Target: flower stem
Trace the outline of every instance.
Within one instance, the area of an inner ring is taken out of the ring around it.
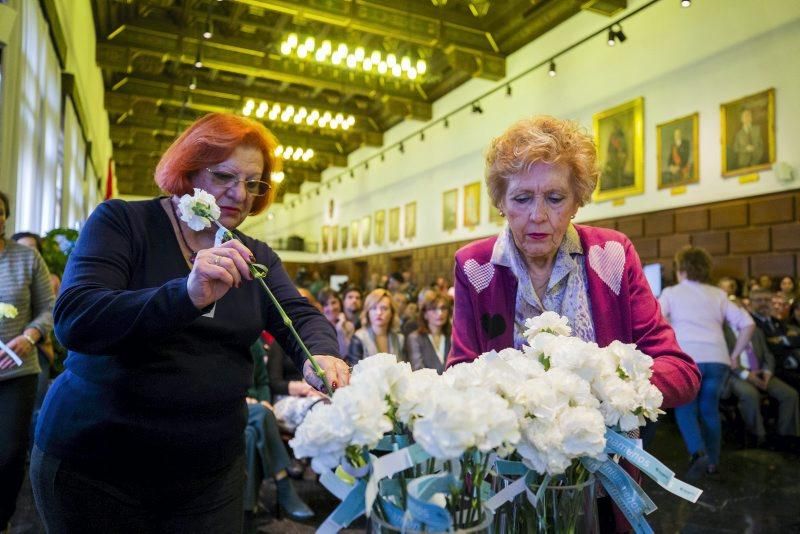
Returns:
[[[311,353],[295,329],[292,322],[264,280],[268,271],[267,267],[262,265],[248,262],[249,269],[254,279],[258,281],[279,313],[283,322],[288,328],[303,351],[306,357],[311,363],[314,372],[322,381],[327,395],[332,395],[333,391],[327,379],[325,371],[320,367]],[[224,241],[229,241],[235,239],[241,242],[233,233],[214,219],[213,221],[218,227],[224,231]]]

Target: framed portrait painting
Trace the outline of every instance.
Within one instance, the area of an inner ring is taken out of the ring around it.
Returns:
[[[722,175],[729,176],[744,174],[770,168],[775,159],[775,115],[774,88],[744,97],[737,100],[721,104]]]
[[[350,225],[350,242],[351,248],[355,249],[359,247],[359,220],[353,220]]]
[[[694,113],[656,126],[657,136],[657,172],[659,189],[676,187],[699,182],[699,113]]]
[[[644,189],[644,129],[643,114],[644,98],[641,97],[593,115],[593,126],[594,138],[598,153],[598,163],[601,174],[593,196],[596,201],[612,200],[643,193]]]
[[[489,222],[493,224],[499,225],[503,225],[505,221],[504,217],[501,215],[500,210],[496,207],[490,203],[489,212]]]
[[[395,243],[399,241],[400,233],[399,229],[400,221],[400,208],[396,207],[389,210],[389,239],[388,237],[390,243]]]
[[[480,222],[480,182],[475,182],[464,186],[464,227],[472,227],[477,226]]]
[[[416,235],[416,202],[410,202],[405,205],[404,210],[404,237],[407,239],[413,239]]]
[[[374,237],[374,241],[376,245],[382,245],[384,241],[385,237],[386,219],[386,210],[382,210],[375,211],[374,216],[375,226]]]
[[[371,233],[372,217],[371,215],[367,215],[362,218],[361,223],[361,234],[362,246],[366,247],[370,245]]]
[[[452,231],[456,229],[457,225],[457,215],[458,193],[457,188],[443,192],[443,209],[442,213],[443,221],[443,231]]]
[[[321,251],[323,254],[328,253],[329,249],[330,233],[330,226],[326,225],[322,225],[321,246]]]

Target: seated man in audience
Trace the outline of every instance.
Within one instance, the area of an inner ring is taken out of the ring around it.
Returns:
[[[361,328],[361,321],[360,317],[362,309],[362,291],[355,286],[347,286],[342,293],[343,310],[348,321],[352,323],[356,329]]]
[[[775,360],[767,346],[765,336],[761,330],[756,329],[750,342],[741,355],[741,366],[731,376],[731,386],[733,394],[737,397],[739,410],[744,420],[748,432],[756,437],[757,443],[760,445],[766,442],[766,432],[761,411],[761,393],[764,392],[779,402],[777,433],[783,439],[790,436],[797,437],[800,432],[800,408],[798,404],[798,391],[774,376]],[[735,345],[736,337],[726,324],[724,331],[729,350]]]
[[[775,374],[796,389],[800,389],[800,335],[796,335],[788,330],[786,323],[775,316],[773,304],[774,291],[758,288],[750,291],[750,298],[752,309],[751,313],[758,329],[762,331],[766,338],[767,347],[776,359]]]

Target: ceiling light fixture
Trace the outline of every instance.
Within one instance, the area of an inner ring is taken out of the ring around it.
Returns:
[[[478,101],[472,103],[471,108],[472,113],[478,114],[482,114],[484,112],[483,111],[482,107]]]
[[[551,77],[555,77],[557,74],[556,69],[556,65],[554,61],[555,60],[551,60],[549,65],[548,74]]]
[[[364,72],[372,72],[376,69],[379,75],[390,75],[396,78],[405,78],[412,81],[424,75],[427,71],[427,62],[421,58],[413,58],[407,55],[402,56],[399,60],[396,54],[388,53],[382,61],[383,53],[379,50],[367,51],[364,47],[359,45],[351,51],[347,44],[341,42],[335,45],[331,41],[326,39],[317,47],[315,38],[310,36],[304,38],[293,32],[288,34],[280,44],[279,49],[281,54],[285,56],[293,55],[302,61],[313,61],[351,70],[360,70]]]
[[[405,152],[404,144],[402,142],[400,143],[399,144],[399,150],[401,154],[404,154]]]
[[[269,120],[274,122],[279,121],[286,123],[292,122],[299,125],[304,122],[308,126],[316,126],[320,128],[324,128],[348,130],[356,125],[356,118],[351,114],[345,115],[340,112],[334,113],[330,111],[321,112],[316,108],[309,110],[303,106],[297,108],[293,105],[288,105],[284,107],[279,103],[275,102],[271,106],[262,99],[256,111],[256,116],[261,119],[266,115]],[[248,99],[242,109],[242,114],[249,117],[256,107],[254,99]]]
[[[610,28],[609,27],[607,41],[608,46],[615,46],[616,42],[615,35],[615,31]]]
[[[203,67],[203,63],[202,58],[201,51],[200,47],[198,47],[194,64],[195,68],[199,69]]]
[[[425,135],[424,131],[421,131],[420,134],[420,141],[423,142],[425,141]]]
[[[450,125],[449,120],[450,119],[446,118],[444,120],[444,126],[445,128],[449,128]]]
[[[196,90],[197,86],[197,77],[195,76],[193,76],[191,81],[189,85],[189,90],[193,91]]]
[[[690,7],[692,3],[691,0],[681,0],[680,3],[681,7],[686,8]]]
[[[512,96],[513,92],[513,90],[510,84],[509,83],[506,87],[506,96]]]
[[[626,40],[626,36],[624,33],[620,24],[614,24],[609,28],[607,42],[609,46],[614,46],[617,42],[622,43]]]
[[[306,162],[310,161],[315,155],[313,148],[294,147],[290,145],[285,147],[282,145],[278,145],[274,151],[275,156],[281,158],[285,161],[289,161],[289,160],[297,162],[301,161]]]
[[[213,24],[210,18],[208,20],[207,18],[205,29],[202,35],[204,39],[208,40],[212,38],[213,36]]]
[[[285,174],[282,170],[277,172],[272,172],[270,176],[271,176],[271,181],[277,184],[278,183],[282,183],[285,178]]]

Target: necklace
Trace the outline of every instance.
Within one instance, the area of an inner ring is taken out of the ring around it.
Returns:
[[[177,211],[171,199],[170,198],[169,203],[171,208],[179,231],[179,235],[183,244],[190,253],[189,259],[189,263],[193,264],[197,256],[197,252],[192,249],[189,245],[185,237],[180,220],[178,216]]]

